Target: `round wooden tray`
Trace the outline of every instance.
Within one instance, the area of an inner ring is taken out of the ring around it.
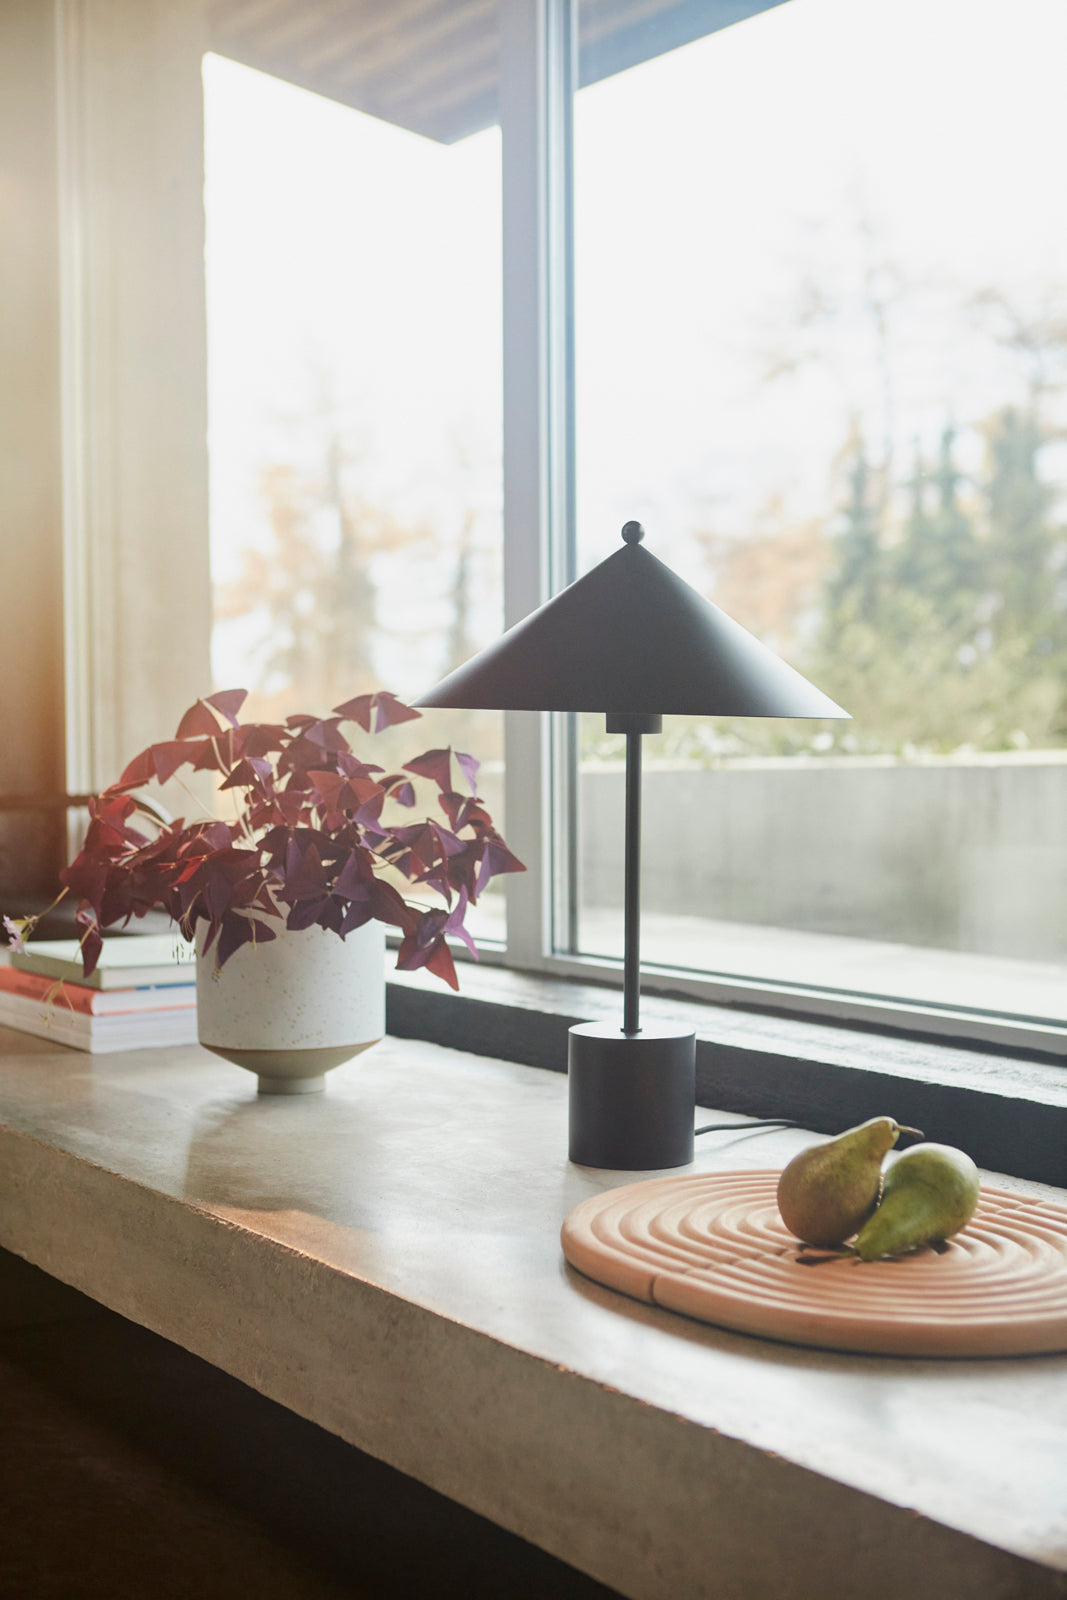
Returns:
[[[874,1263],[802,1247],[783,1225],[775,1202],[779,1170],[744,1170],[723,1173],[679,1175],[635,1183],[589,1198],[574,1208],[562,1227],[565,1258],[584,1275],[635,1298],[733,1330],[817,1347],[892,1355],[974,1357],[1048,1353],[1067,1349],[1067,1207],[985,1187],[970,1225],[945,1245]]]

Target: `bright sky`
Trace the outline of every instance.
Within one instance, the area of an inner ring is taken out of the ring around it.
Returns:
[[[1067,293],[1067,189],[1061,176],[1067,129],[1062,67],[1067,58],[1067,5],[1057,0],[796,0],[583,92],[577,113],[580,532],[590,563],[602,533],[629,515],[675,527],[705,498],[716,521],[735,532],[771,492],[784,492],[799,510],[826,507],[828,462],[842,442],[847,413],[856,408],[879,433],[885,421],[872,324],[859,303],[865,265],[894,264],[911,284],[893,329],[898,445],[920,430],[932,442],[950,411],[963,423],[1002,400],[1013,377],[991,360],[988,339],[974,337],[962,303],[976,288],[999,283],[1029,307],[1054,286]],[[803,348],[792,325],[805,278],[839,306],[820,339],[821,357],[798,381],[765,384],[758,353]]]
[[[628,516],[645,521],[651,543],[691,577],[686,531],[701,524],[739,535],[775,493],[796,516],[828,508],[830,464],[853,410],[862,412],[876,448],[888,430],[903,453],[917,432],[931,445],[949,413],[964,427],[1022,392],[1023,370],[997,353],[966,307],[970,294],[996,283],[1027,313],[1067,290],[1067,96],[1067,3],[1057,0],[794,0],[790,3],[581,92],[576,114],[579,527],[583,567],[608,554]],[[498,538],[500,425],[499,136],[495,129],[448,148],[220,60],[206,61],[213,551],[219,577],[232,574],[238,548],[263,536],[257,474],[272,459],[315,460],[315,399],[325,391],[362,458],[357,474],[365,494],[403,517],[433,519],[447,547],[471,507],[483,542]],[[817,339],[818,356],[792,377],[764,381],[770,359],[806,353],[795,310],[808,283],[834,308]],[[890,315],[891,402],[861,287],[865,270],[902,285]],[[421,686],[433,663],[386,644],[390,680],[401,693]],[[232,627],[221,641],[220,678],[236,682],[245,641]],[[402,566],[379,577],[408,585]]]

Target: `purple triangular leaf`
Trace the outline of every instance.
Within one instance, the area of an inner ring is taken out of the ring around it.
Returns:
[[[477,795],[477,785],[476,776],[481,764],[478,760],[468,754],[456,751],[455,756],[456,762],[464,773],[471,791],[472,795]]]

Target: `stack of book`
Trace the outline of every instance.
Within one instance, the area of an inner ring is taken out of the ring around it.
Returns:
[[[97,968],[85,978],[76,940],[31,941],[24,952],[9,951],[7,964],[0,965],[0,1023],[89,1052],[117,1051],[197,1041],[195,959],[192,949],[173,935],[143,935],[106,939]]]

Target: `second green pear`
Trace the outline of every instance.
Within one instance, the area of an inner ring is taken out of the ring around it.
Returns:
[[[865,1262],[901,1254],[929,1243],[943,1241],[967,1226],[981,1197],[978,1169],[970,1157],[953,1147],[930,1142],[903,1153],[888,1169],[884,1177],[881,1204],[856,1238],[855,1251]]]
[[[800,1152],[782,1171],[777,1192],[779,1210],[786,1227],[800,1239],[813,1245],[836,1246],[857,1232],[874,1209],[880,1190],[883,1157],[894,1146],[901,1131],[918,1132],[912,1129],[905,1129],[889,1116],[874,1117],[826,1142]]]

